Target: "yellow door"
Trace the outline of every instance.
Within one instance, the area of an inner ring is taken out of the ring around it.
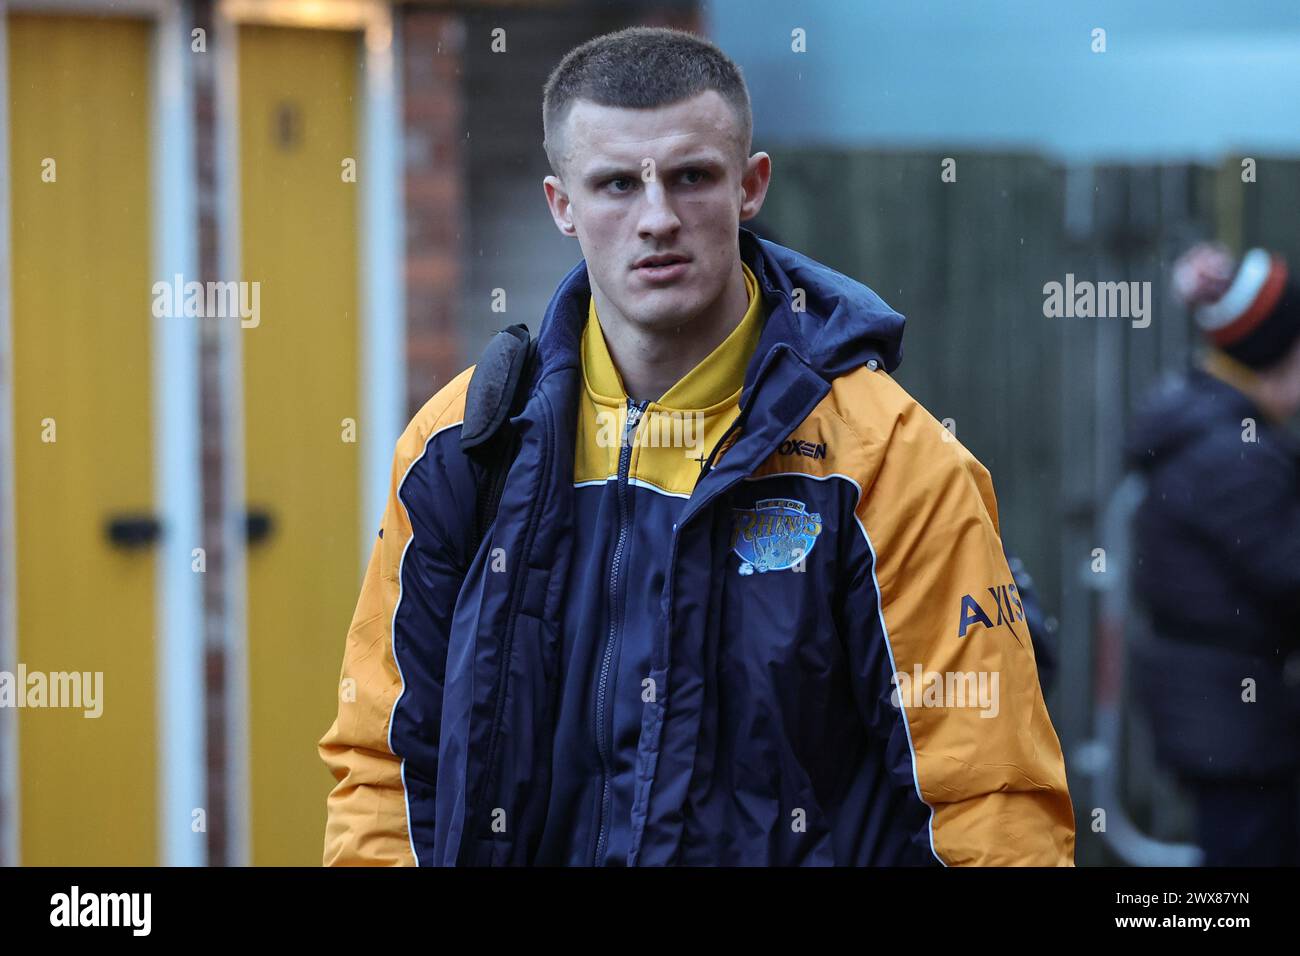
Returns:
[[[358,160],[357,76],[360,35],[348,32],[249,26],[240,28],[238,55],[242,280],[260,283],[260,315],[241,330],[247,506],[256,526],[248,556],[248,664],[252,863],[318,866],[322,852],[326,797],[331,781],[314,748],[335,714],[338,661],[360,583],[359,501],[358,408],[358,188],[344,162]]]
[[[102,673],[102,715],[88,718],[84,707],[18,709],[21,863],[29,865],[151,865],[157,862],[157,836],[153,549],[146,540],[129,545],[132,534],[148,539],[148,517],[153,510],[150,324],[150,24],[135,19],[13,15],[8,18],[10,137],[11,196],[18,661],[26,670],[33,693],[51,672],[90,674],[82,689],[94,695],[94,672]],[[116,518],[119,544],[111,543],[107,526]]]

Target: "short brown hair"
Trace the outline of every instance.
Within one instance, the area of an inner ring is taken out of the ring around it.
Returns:
[[[543,102],[544,149],[555,175],[560,175],[563,147],[559,131],[574,101],[582,98],[604,106],[628,108],[654,108],[673,104],[710,90],[718,92],[731,106],[739,121],[742,160],[748,157],[752,139],[752,115],[749,94],[739,67],[715,43],[686,31],[660,27],[632,27],[593,38],[570,51],[553,70],[544,87]]]

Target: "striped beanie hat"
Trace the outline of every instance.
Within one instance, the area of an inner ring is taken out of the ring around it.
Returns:
[[[1284,258],[1257,247],[1249,251],[1242,259],[1231,285],[1222,297],[1214,303],[1198,307],[1195,311],[1196,322],[1213,346],[1245,365],[1255,369],[1267,368],[1284,358],[1291,346],[1300,336],[1300,285],[1291,279]]]

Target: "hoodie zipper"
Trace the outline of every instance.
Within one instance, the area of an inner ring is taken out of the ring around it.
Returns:
[[[610,622],[603,654],[596,698],[595,726],[597,747],[602,766],[602,785],[594,866],[601,865],[607,846],[612,797],[611,790],[612,757],[609,736],[606,730],[610,673],[621,627],[623,612],[620,589],[623,557],[628,529],[628,480],[633,436],[648,402],[638,402],[628,398],[627,416],[620,449],[616,486],[618,505],[618,533],[609,573]]]

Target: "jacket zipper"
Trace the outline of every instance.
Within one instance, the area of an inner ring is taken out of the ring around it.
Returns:
[[[602,766],[602,786],[594,866],[601,865],[607,847],[609,820],[612,813],[611,775],[612,765],[611,748],[606,729],[610,673],[622,617],[620,594],[622,559],[628,531],[628,480],[633,436],[648,402],[637,402],[628,398],[627,417],[620,448],[617,478],[618,515],[619,519],[617,538],[609,574],[610,622],[603,654],[596,698],[596,743]]]

